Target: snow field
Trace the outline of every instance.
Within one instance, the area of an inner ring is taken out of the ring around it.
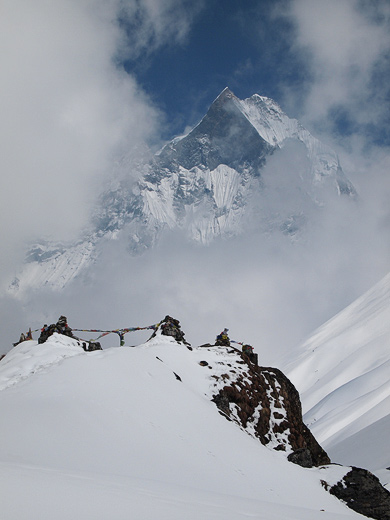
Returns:
[[[16,355],[19,373],[28,374],[24,379],[10,373],[11,361],[0,367],[0,374],[4,382],[6,369],[13,383],[0,392],[0,412],[3,418],[0,428],[0,473],[3,519],[8,520],[62,520],[73,516],[85,519],[134,518],[138,520],[194,518],[235,520],[247,518],[295,520],[325,518],[340,519],[358,516],[321,488],[320,479],[340,479],[349,469],[338,467],[306,470],[287,462],[284,456],[268,449],[220,415],[210,399],[213,369],[223,358],[220,353],[199,348],[191,351],[167,337],[159,336],[137,348],[122,347],[87,353],[80,348],[80,355],[74,355],[74,342],[67,337],[60,346],[57,338],[50,339],[43,346],[31,341],[19,345],[26,355],[26,367]],[[42,352],[39,372],[31,370],[32,360],[38,356]],[[212,369],[198,365],[205,357]],[[57,350],[54,358],[50,352],[49,346]],[[67,348],[73,355],[66,356]]]

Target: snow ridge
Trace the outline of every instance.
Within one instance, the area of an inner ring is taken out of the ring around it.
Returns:
[[[356,514],[325,491],[319,481],[335,482],[340,481],[350,468],[330,467],[307,470],[290,463],[279,453],[269,450],[218,414],[208,395],[213,383],[211,370],[198,364],[205,353],[200,349],[191,350],[159,335],[137,348],[114,348],[76,356],[72,339],[59,347],[51,338],[45,347],[29,340],[20,348],[26,353],[25,364],[15,357],[7,369],[16,366],[29,377],[0,391],[0,413],[4,419],[0,425],[0,480],[3,492],[3,518],[23,520],[34,518],[64,520],[70,517],[103,520],[113,516],[118,520],[134,517],[138,520],[150,520],[158,509],[160,518],[187,519],[243,520],[249,517],[300,520],[317,520],[359,518]],[[48,350],[59,348],[63,351],[68,348],[71,356],[58,363]],[[40,356],[43,371],[31,373],[31,359]],[[64,493],[67,498],[67,508],[63,507]]]

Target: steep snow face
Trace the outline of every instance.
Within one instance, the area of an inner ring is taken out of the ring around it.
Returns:
[[[243,112],[259,133],[271,146],[281,146],[284,141],[288,138],[297,137],[304,130],[296,119],[290,119],[282,110],[276,102],[269,98],[256,95],[239,102]]]
[[[27,520],[32,518],[64,520],[70,517],[99,520],[110,518],[148,520],[156,516],[173,520],[192,519],[243,520],[249,517],[300,520],[361,518],[324,490],[319,480],[333,484],[341,479],[350,468],[332,467],[307,470],[287,462],[285,456],[264,447],[255,439],[221,416],[209,399],[214,387],[213,370],[218,370],[221,354],[207,353],[202,349],[189,350],[172,339],[158,334],[154,339],[136,348],[125,347],[90,353],[77,349],[72,339],[53,337],[41,346],[32,340],[21,344],[0,362],[0,380],[4,383],[0,395],[0,436],[0,480],[2,492],[2,516],[7,519]],[[211,370],[198,363],[207,355]]]
[[[330,199],[340,195],[355,196],[355,190],[342,171],[336,153],[315,138],[294,119],[290,119],[273,100],[256,95],[240,101],[229,89],[225,89],[217,98],[199,124],[185,136],[173,140],[152,158],[143,152],[134,162],[123,160],[110,188],[103,193],[100,200],[101,209],[95,217],[92,232],[77,244],[69,247],[54,245],[37,246],[45,251],[44,255],[29,255],[30,262],[9,288],[15,295],[30,287],[46,285],[60,290],[97,258],[105,241],[120,237],[127,242],[131,254],[139,254],[152,247],[158,242],[164,229],[178,230],[189,239],[208,245],[217,237],[229,238],[246,232],[248,228],[266,232],[281,232],[293,238],[303,230],[309,214]],[[281,167],[272,162],[281,149],[291,151]],[[296,151],[292,151],[287,145],[292,142],[297,143],[303,150],[305,161],[299,162]],[[286,168],[283,187],[278,185],[279,175],[271,169]],[[288,200],[281,203],[280,189]],[[135,173],[139,180],[135,184],[133,179]]]
[[[287,365],[285,371],[301,394],[305,421],[333,460],[347,464],[353,459],[355,465],[360,465],[379,473],[385,483],[389,481],[389,472],[384,471],[390,464],[387,435],[390,416],[390,273],[374,287],[344,310],[316,331],[300,348],[300,354],[297,360]]]
[[[143,215],[151,225],[149,229],[177,228],[185,230],[189,238],[207,244],[216,236],[230,234],[238,234],[241,230],[241,218],[244,212],[242,201],[249,198],[250,191],[254,184],[249,177],[242,176],[235,170],[222,163],[213,170],[206,170],[195,167],[190,171],[179,168],[178,172],[171,172],[158,183],[145,182],[141,190],[141,195],[143,199]],[[132,249],[137,249],[143,242],[143,236],[138,233],[137,237],[129,236]]]
[[[270,144],[277,147],[283,147],[288,139],[293,139],[301,142],[305,145],[310,165],[310,176],[315,184],[320,184],[327,178],[332,180],[340,193],[351,195],[355,195],[355,189],[342,172],[337,154],[328,146],[322,143],[314,137],[295,119],[291,119],[283,112],[278,104],[271,99],[256,94],[251,97],[240,102],[244,113],[262,137]]]
[[[96,258],[96,252],[95,247],[96,241],[96,237],[90,235],[89,239],[68,247],[60,246],[52,250],[52,244],[40,244],[30,250],[24,269],[20,276],[15,278],[8,288],[8,293],[16,295],[23,295],[25,291],[32,287],[42,287],[46,286],[58,289],[62,289],[82,272],[86,268],[92,264]]]

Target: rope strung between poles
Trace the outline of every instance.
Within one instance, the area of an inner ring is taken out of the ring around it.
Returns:
[[[88,329],[72,329],[72,331],[83,332],[92,332],[101,333],[97,338],[90,341],[96,341],[109,334],[114,333],[118,334],[120,341],[120,345],[123,346],[124,344],[124,335],[129,332],[132,332],[142,330],[156,330],[160,326],[161,322],[153,325],[142,327],[131,327],[127,328],[110,330]]]
[[[136,327],[120,328],[112,330],[90,329],[81,329],[71,328],[72,331],[82,332],[101,333],[96,339],[89,340],[87,341],[91,343],[96,342],[101,338],[111,333],[115,333],[119,336],[120,340],[120,346],[124,346],[124,335],[129,332],[132,332],[142,330],[156,330],[160,326],[162,322],[152,325],[144,327]],[[22,333],[20,341],[16,343],[14,343],[14,346],[18,344],[21,341],[23,341],[26,339],[32,339],[32,333],[38,332],[42,332],[43,328],[31,330],[31,327],[26,334]]]

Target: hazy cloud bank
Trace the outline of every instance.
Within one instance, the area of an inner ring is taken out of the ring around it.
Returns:
[[[135,146],[158,132],[160,114],[133,78],[123,70],[120,59],[124,52],[139,55],[166,43],[182,42],[187,32],[195,9],[185,9],[186,3],[181,1],[133,0],[56,0],[50,1],[6,0],[2,4],[0,23],[0,41],[3,51],[0,58],[0,109],[2,116],[0,124],[1,155],[0,216],[2,224],[0,237],[4,252],[2,268],[8,270],[21,255],[21,250],[27,240],[48,235],[61,240],[73,238],[88,221],[91,207],[103,176],[110,172],[114,159],[121,156],[130,145]]]
[[[374,199],[383,201],[383,212],[373,211],[373,206],[363,200],[352,201],[344,197],[337,200],[329,198],[320,210],[307,204],[304,209],[308,218],[304,232],[293,241],[275,228],[272,233],[265,234],[256,229],[257,219],[247,235],[227,240],[217,240],[207,247],[188,242],[181,232],[166,232],[158,246],[140,257],[131,257],[127,251],[126,228],[116,240],[107,241],[102,247],[100,260],[90,270],[58,294],[44,289],[32,293],[17,305],[11,299],[14,310],[7,340],[17,340],[11,337],[22,323],[36,327],[56,320],[60,314],[66,314],[72,327],[105,329],[151,325],[170,313],[180,320],[188,340],[195,345],[213,341],[220,328],[229,327],[232,339],[253,343],[264,364],[277,364],[283,354],[308,335],[317,327],[354,300],[387,273],[390,247],[387,231],[388,225],[384,192],[381,200],[376,192]],[[298,209],[294,206],[285,205],[283,186],[291,157],[296,151],[293,146],[279,156],[275,154],[266,167],[263,178],[269,185],[266,192],[268,206],[279,212]],[[150,332],[126,334],[126,344],[136,344],[148,339]],[[252,200],[253,210],[261,213],[264,209],[260,195]],[[104,346],[118,346],[118,338],[112,334],[103,341]],[[297,204],[307,200],[296,197]],[[79,333],[83,337],[94,337],[85,334]]]
[[[375,2],[356,0],[333,0],[326,2],[319,0],[293,0],[284,5],[288,7],[283,13],[294,25],[293,37],[290,42],[292,52],[299,56],[306,71],[306,81],[298,88],[306,94],[303,98],[298,94],[302,107],[302,119],[318,133],[362,135],[366,138],[367,142],[384,140],[386,144],[390,145],[390,137],[388,131],[390,120],[387,109],[390,99],[389,79],[390,75],[389,63],[390,47],[389,33],[390,27],[390,4],[386,2]],[[286,99],[292,107],[296,106],[295,94],[285,85]],[[387,135],[380,135],[376,130],[386,125]]]

